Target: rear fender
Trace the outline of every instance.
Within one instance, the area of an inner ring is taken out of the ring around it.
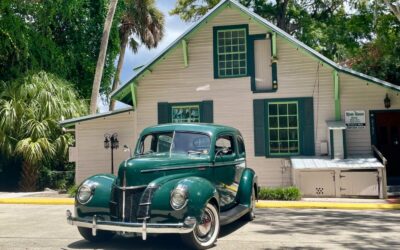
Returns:
[[[239,203],[247,207],[251,207],[251,197],[253,190],[255,191],[256,195],[256,199],[258,199],[258,180],[257,175],[256,175],[254,170],[250,168],[246,168],[243,173],[240,182],[237,197]]]

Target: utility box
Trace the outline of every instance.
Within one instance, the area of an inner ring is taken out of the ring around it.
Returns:
[[[344,122],[342,121],[329,121],[327,122],[328,132],[328,136],[329,154],[332,160],[333,159],[343,159],[347,158],[346,141],[346,126]]]
[[[369,198],[375,197],[384,198],[384,185],[383,181],[384,167],[377,159],[372,157],[358,158],[350,158],[342,160],[332,159],[329,157],[291,157],[292,177],[293,185],[297,186],[305,197],[360,197]]]

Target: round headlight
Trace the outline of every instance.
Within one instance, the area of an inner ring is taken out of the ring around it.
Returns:
[[[94,190],[91,186],[83,184],[79,189],[77,193],[77,201],[82,204],[85,204],[89,202],[93,195],[94,191]]]
[[[171,194],[171,199],[170,204],[171,202],[171,207],[175,210],[179,210],[185,207],[187,203],[187,194],[186,189],[184,189],[179,187],[175,189],[174,189]]]

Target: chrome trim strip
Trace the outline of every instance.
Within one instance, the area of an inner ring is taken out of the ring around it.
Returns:
[[[125,221],[125,212],[126,200],[125,202],[126,196],[125,190],[126,184],[126,169],[124,169],[123,181],[122,186],[123,184],[122,195],[123,200],[122,203],[122,220]]]
[[[198,166],[179,166],[175,167],[159,168],[151,169],[141,170],[141,173],[161,172],[162,171],[181,170],[192,169],[199,168],[203,168],[212,166],[210,165],[200,165]]]
[[[114,186],[114,187],[124,191],[126,190],[130,190],[139,189],[147,187],[147,185],[133,186],[121,186],[123,187],[115,185]]]

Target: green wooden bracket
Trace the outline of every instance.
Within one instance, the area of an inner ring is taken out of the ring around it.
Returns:
[[[130,87],[132,98],[132,103],[134,108],[136,109],[137,105],[136,90],[136,86],[133,82],[131,85],[130,83]]]
[[[188,45],[186,40],[184,39],[183,38],[182,43],[183,56],[184,66],[187,67],[188,67]]]
[[[340,81],[338,71],[334,70],[333,73],[334,90],[334,94],[335,112],[335,120],[340,121],[341,119],[341,109],[340,90]]]
[[[277,36],[276,32],[273,32],[272,35],[271,42],[272,52],[272,56],[275,60],[277,57],[277,44],[276,40]]]

